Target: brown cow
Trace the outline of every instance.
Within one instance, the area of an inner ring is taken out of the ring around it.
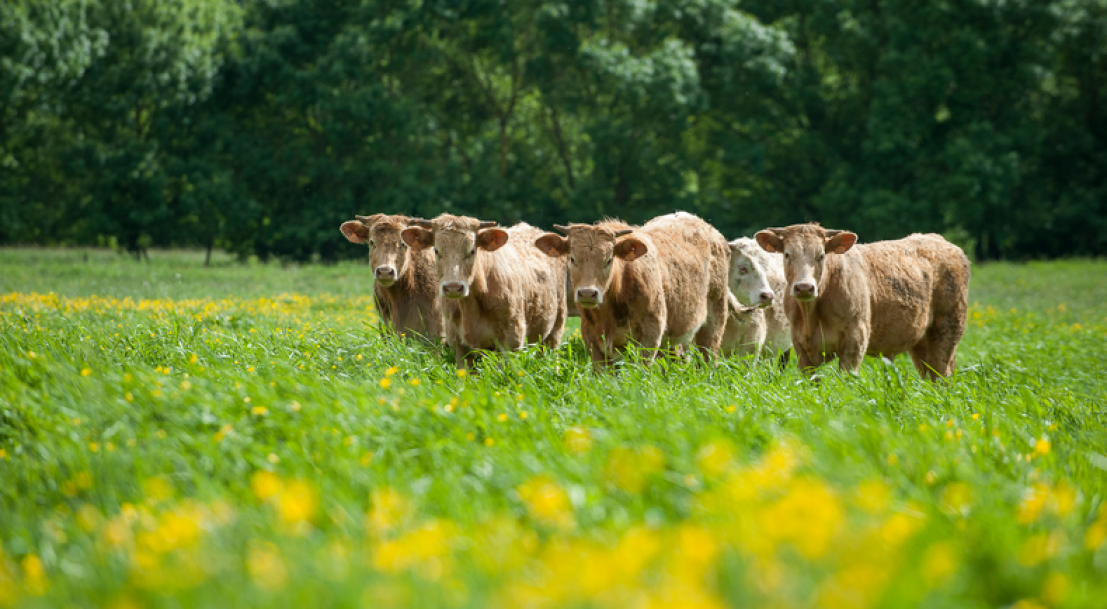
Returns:
[[[756,241],[768,252],[783,252],[787,286],[784,302],[791,326],[792,340],[800,369],[808,371],[837,355],[840,370],[858,372],[864,354],[889,356],[909,352],[921,377],[933,379],[952,374],[955,367],[955,351],[965,329],[971,265],[961,249],[936,234],[917,234],[898,240],[856,245],[857,236],[850,232],[825,229],[813,223],[758,231]]]
[[[403,239],[415,251],[434,251],[439,282],[439,298],[444,320],[447,342],[454,347],[457,366],[461,368],[473,365],[473,349],[521,350],[527,343],[541,342],[552,349],[560,344],[567,312],[566,299],[565,262],[544,257],[530,246],[542,232],[524,222],[507,229],[495,227],[496,222],[482,222],[473,218],[443,214],[431,221],[420,221],[402,232]]]
[[[576,303],[581,315],[581,335],[590,349],[595,370],[603,370],[633,340],[645,348],[644,354],[650,362],[663,342],[682,350],[692,339],[706,353],[717,354],[727,318],[728,298],[727,280],[729,252],[725,238],[705,221],[691,214],[677,213],[656,218],[639,228],[612,219],[594,225],[576,224],[557,228],[569,236],[547,233],[535,242],[536,247],[551,257],[563,259],[567,254]]]
[[[442,317],[436,300],[437,282],[433,252],[412,252],[400,236],[401,231],[412,223],[412,219],[401,215],[376,214],[371,216],[355,216],[359,219],[342,223],[340,230],[350,242],[369,245],[370,264],[374,271],[374,297],[383,322],[400,336],[418,335],[437,339],[443,336]]]

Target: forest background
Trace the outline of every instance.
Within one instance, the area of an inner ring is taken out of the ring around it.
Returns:
[[[155,246],[222,248],[243,258],[328,261],[365,255],[342,240],[336,227],[356,213],[467,214],[508,224],[522,220],[541,226],[617,215],[634,223],[678,209],[699,213],[731,238],[762,227],[810,220],[857,231],[864,242],[928,231],[944,233],[980,261],[1107,254],[1107,0],[623,0],[560,2],[517,0],[3,0],[0,11],[0,244],[110,245],[136,253]]]

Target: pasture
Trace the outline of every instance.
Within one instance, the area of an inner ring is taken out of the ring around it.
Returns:
[[[953,379],[935,384],[920,380],[906,356],[889,363],[868,358],[859,377],[840,377],[831,366],[817,385],[766,362],[724,360],[717,366],[661,360],[650,370],[631,363],[612,376],[595,377],[577,331],[555,352],[489,356],[474,375],[459,375],[446,348],[390,339],[377,334],[367,266],[202,265],[202,254],[153,252],[149,264],[99,251],[0,250],[0,607],[334,606],[339,607],[1103,607],[1107,587],[1107,263],[1095,261],[978,265],[973,270],[969,324]]]

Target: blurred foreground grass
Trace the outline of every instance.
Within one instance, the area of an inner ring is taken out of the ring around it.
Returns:
[[[458,376],[442,347],[390,340],[377,334],[365,266],[217,265],[204,269],[202,254],[152,252],[149,265],[101,252],[0,249],[0,606],[682,607],[1101,607],[1107,595],[1107,397],[1102,378],[1107,370],[1107,263],[1082,261],[975,267],[971,318],[955,379],[935,386],[919,380],[905,357],[890,365],[869,358],[859,379],[830,376],[818,387],[765,363],[730,360],[716,366],[663,362],[649,371],[633,364],[611,378],[594,378],[577,334],[554,355],[532,352],[486,359],[479,377]]]

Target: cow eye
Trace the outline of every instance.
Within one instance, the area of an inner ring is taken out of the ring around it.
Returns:
[[[375,242],[371,237],[368,242],[369,246],[371,247],[375,246]]]
[[[398,243],[399,248],[401,251],[407,248],[407,247],[406,243],[402,242],[402,241]]]
[[[434,253],[436,256],[440,254],[439,250],[436,246],[434,249]]]
[[[571,264],[576,264],[576,261],[574,256],[570,255],[569,259]]]
[[[788,261],[791,257],[790,253],[785,252],[784,254],[784,258]]]
[[[475,256],[476,252],[476,250],[475,248],[471,250],[468,255],[471,257]]]
[[[613,260],[613,256],[612,258],[608,258],[605,263],[605,267],[609,267],[612,264]]]
[[[817,258],[818,263],[819,262],[822,262],[825,257],[825,254],[819,254]]]
[[[740,267],[739,270],[739,274],[744,275],[745,275],[748,273],[748,269],[745,267]]]

